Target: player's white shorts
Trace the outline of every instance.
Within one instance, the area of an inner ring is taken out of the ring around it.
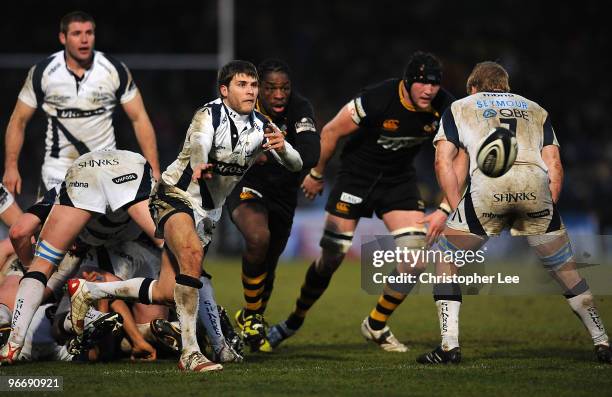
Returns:
[[[0,183],[0,214],[7,210],[14,202],[14,199],[10,192]]]
[[[565,229],[559,214],[552,201],[547,172],[538,167],[530,165],[515,165],[504,175],[498,178],[490,178],[476,172],[469,186],[456,210],[448,217],[447,226],[452,229],[479,235],[497,236],[505,229],[509,228],[513,236],[537,235],[556,232],[563,233]]]
[[[108,247],[102,247],[92,248],[87,254],[83,260],[79,271],[84,271],[88,272],[96,270],[103,270],[112,273],[123,280],[140,277],[158,279],[161,267],[161,249],[136,241],[127,241]]]
[[[88,153],[78,158],[68,170],[58,197],[60,204],[104,214],[108,206],[113,211],[149,198],[153,180],[150,167],[143,156],[132,152],[120,150],[106,150]]]
[[[156,226],[156,237],[163,238],[163,230],[165,223],[170,216],[178,212],[182,212],[190,215],[194,221],[196,231],[201,241],[203,246],[207,246],[212,240],[214,229],[221,216],[222,211],[221,207],[210,210],[202,210],[200,206],[193,205],[191,202],[191,197],[185,192],[173,186],[167,185],[162,183],[158,183],[153,192],[151,198],[150,207]]]
[[[67,171],[73,163],[74,159],[64,158],[50,158],[45,158],[41,171],[41,181],[43,189],[40,190],[42,194],[55,186],[60,184],[64,181]]]

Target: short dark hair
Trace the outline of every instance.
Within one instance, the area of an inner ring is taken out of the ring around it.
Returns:
[[[63,16],[60,21],[60,32],[66,34],[68,31],[69,24],[73,22],[91,22],[95,30],[95,21],[91,15],[82,11],[73,11]]]
[[[242,60],[232,60],[223,66],[219,69],[217,79],[218,87],[219,89],[222,85],[229,86],[230,83],[233,77],[238,74],[244,74],[253,78],[258,79],[258,75],[256,67],[250,62]]]
[[[475,65],[466,82],[466,89],[469,96],[472,86],[479,92],[510,92],[509,80],[509,76],[506,70],[498,63],[491,61],[485,61]]]
[[[264,60],[258,65],[257,70],[262,81],[268,73],[280,72],[286,74],[291,79],[290,69],[288,65],[283,61],[279,59],[269,58]]]
[[[411,56],[405,68],[403,78],[409,90],[412,83],[416,82],[436,84],[438,85],[441,83],[442,75],[442,65],[439,59],[431,53],[420,51],[416,51]]]

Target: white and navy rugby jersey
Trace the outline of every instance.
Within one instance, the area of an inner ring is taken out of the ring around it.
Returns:
[[[182,150],[177,158],[162,175],[163,184],[174,186],[185,192],[194,209],[206,216],[206,210],[221,208],[234,187],[263,150],[264,136],[264,129],[268,121],[261,113],[254,111],[247,115],[241,115],[230,109],[219,98],[208,103],[196,112],[189,127]],[[192,182],[192,167],[202,163],[213,163],[212,179]],[[288,142],[285,142],[286,154],[285,158],[297,158],[300,166],[293,171],[301,170],[301,158]],[[293,168],[275,152],[271,151],[278,162],[290,169]]]
[[[90,151],[115,148],[115,138],[112,123],[112,113],[117,103],[127,103],[137,95],[137,88],[128,69],[124,64],[101,52],[95,51],[92,65],[80,79],[68,69],[63,50],[52,55],[31,68],[18,98],[27,105],[34,108],[41,107],[46,114],[48,121],[46,136],[46,144],[45,165],[49,166],[68,167],[78,157]]]
[[[434,146],[437,141],[445,139],[467,150],[470,158],[470,176],[477,168],[477,154],[481,140],[488,135],[493,128],[501,126],[509,129],[515,132],[518,146],[518,151],[515,165],[526,164],[536,165],[546,172],[547,168],[541,156],[542,147],[548,145],[559,145],[547,111],[533,101],[512,93],[492,92],[481,92],[456,101],[443,114],[439,130],[434,139]]]

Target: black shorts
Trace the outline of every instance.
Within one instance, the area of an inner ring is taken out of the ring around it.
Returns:
[[[293,219],[295,211],[295,204],[290,202],[291,200],[287,199],[283,200],[283,195],[271,194],[253,182],[249,182],[242,180],[234,189],[230,195],[226,198],[226,207],[230,216],[233,221],[232,213],[240,204],[247,203],[258,203],[268,210],[268,214],[269,226],[274,222],[276,229],[285,230],[289,235],[293,223]]]
[[[370,218],[374,212],[380,219],[385,213],[395,210],[408,210],[425,211],[425,206],[417,186],[416,176],[410,177],[399,183],[385,182],[379,179],[367,179],[362,176],[346,173],[339,173],[337,181],[330,193],[326,206],[326,211],[331,214],[346,219],[358,219],[362,217]]]

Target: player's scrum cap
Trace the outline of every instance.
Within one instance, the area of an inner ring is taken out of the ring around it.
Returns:
[[[438,85],[441,83],[442,75],[441,63],[433,54],[420,51],[417,51],[411,56],[405,69],[403,78],[408,88],[415,82],[435,84]]]

